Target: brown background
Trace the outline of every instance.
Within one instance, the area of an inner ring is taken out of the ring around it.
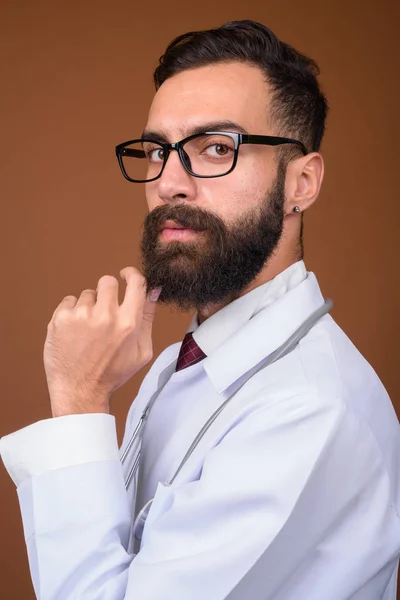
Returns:
[[[128,183],[120,175],[113,146],[142,132],[153,91],[151,74],[168,41],[187,30],[208,28],[232,19],[253,18],[269,26],[284,40],[318,60],[322,71],[321,82],[332,106],[323,151],[326,161],[326,177],[319,201],[305,216],[306,266],[317,274],[324,294],[335,300],[334,317],[377,371],[399,410],[398,338],[399,334],[398,276],[399,176],[398,77],[399,61],[398,40],[399,6],[396,0],[375,2],[272,0],[177,2],[118,2],[31,1],[2,2],[0,15],[1,103],[0,185],[1,189],[1,319],[2,329],[0,437],[50,415],[42,355],[47,323],[60,300],[69,293],[77,296],[87,287],[95,288],[99,277],[105,274],[117,276],[120,269],[131,264],[139,266],[138,245],[141,223],[147,211],[142,186]],[[0,535],[0,598],[33,599],[18,502],[13,483],[2,467],[0,471]],[[190,315],[159,308],[154,325],[155,355],[183,337]],[[140,373],[113,395],[112,411],[117,417],[120,440],[127,411],[144,375]]]

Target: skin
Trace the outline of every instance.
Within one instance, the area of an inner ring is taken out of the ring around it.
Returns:
[[[146,280],[136,268],[129,266],[119,272],[126,285],[125,298],[120,306],[118,302],[118,279],[107,274],[100,278],[96,290],[85,289],[79,297],[66,296],[56,308],[48,325],[43,357],[53,417],[82,413],[108,413],[110,395],[152,359],[152,326],[159,289],[146,296]],[[179,73],[166,81],[156,93],[150,110],[146,129],[162,132],[170,143],[190,135],[194,126],[210,122],[230,120],[240,124],[248,133],[296,137],[288,131],[283,131],[269,117],[270,91],[259,69],[247,64],[232,63],[213,65]],[[146,184],[146,195],[149,211],[163,204],[190,203],[220,216],[227,225],[234,223],[246,209],[257,206],[262,202],[276,175],[276,148],[249,145],[240,147],[238,164],[232,174],[209,180],[192,177],[183,169],[176,152],[171,153],[162,176],[159,180]],[[295,205],[303,212],[310,207],[318,196],[324,173],[323,159],[317,152],[289,162],[285,185],[285,217],[283,233],[276,251],[247,289],[222,304],[207,306],[198,313],[200,324],[237,297],[270,280],[298,260],[298,244],[301,221],[300,214],[292,213]]]
[[[194,126],[215,121],[229,120],[239,124],[250,134],[293,136],[288,132],[284,132],[270,119],[270,90],[259,68],[243,63],[230,63],[203,67],[179,73],[164,82],[156,94],[150,109],[146,130],[163,133],[168,142],[178,141],[191,134]],[[276,176],[276,147],[246,145],[240,147],[238,164],[233,172],[224,177],[212,179],[201,179],[190,176],[181,165],[177,152],[172,152],[160,179],[146,184],[146,196],[149,212],[160,205],[186,202],[219,215],[227,224],[233,223],[243,214],[244,210],[259,205]],[[311,153],[306,156],[293,161],[288,165],[285,188],[285,220],[283,234],[277,250],[259,274],[244,291],[227,299],[224,303],[208,306],[198,312],[199,323],[204,322],[207,318],[238,297],[270,280],[298,260],[298,242],[300,233],[301,213],[293,213],[294,206],[298,205],[303,213],[316,199],[322,183],[324,167],[322,156],[318,153]]]

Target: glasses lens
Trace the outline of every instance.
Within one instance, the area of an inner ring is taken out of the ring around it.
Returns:
[[[123,165],[128,177],[136,181],[147,181],[156,177],[160,174],[164,161],[164,150],[159,144],[146,140],[139,141],[124,147],[121,154]]]
[[[196,175],[211,176],[216,176],[225,174],[230,170],[234,162],[235,148],[234,140],[230,137],[223,134],[206,134],[185,142],[184,148],[184,159],[187,167]]]

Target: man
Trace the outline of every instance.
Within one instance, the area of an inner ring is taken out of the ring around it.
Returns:
[[[319,195],[324,169],[320,148],[328,104],[318,85],[316,64],[276,38],[268,28],[251,21],[238,21],[210,31],[188,33],[171,42],[155,73],[156,92],[142,137],[119,145],[116,152],[125,178],[145,185],[148,210],[142,242],[143,275],[131,266],[120,271],[127,284],[123,303],[118,306],[118,281],[112,276],[101,277],[96,290],[84,290],[79,299],[68,295],[56,309],[48,327],[44,358],[53,416],[1,439],[2,458],[18,489],[31,572],[38,599],[165,600],[245,600],[394,600],[400,543],[399,498],[399,426],[391,401],[375,372],[331,318],[314,274],[305,270],[301,238],[303,214]],[[152,323],[157,300],[195,311],[184,342],[171,345],[154,361],[129,412],[122,447],[118,450],[114,419],[109,413],[109,396],[152,358]]]

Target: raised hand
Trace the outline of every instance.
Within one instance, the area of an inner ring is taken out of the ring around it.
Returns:
[[[50,398],[53,417],[79,413],[109,412],[109,400],[112,393],[126,382],[139,370],[153,358],[152,327],[156,303],[161,289],[153,290],[146,296],[146,282],[143,276],[136,268],[130,266],[120,270],[120,276],[127,282],[124,301],[119,306],[118,299],[118,281],[115,277],[107,275],[99,278],[97,290],[85,289],[78,299],[74,296],[66,296],[57,307],[48,325],[43,357]]]

